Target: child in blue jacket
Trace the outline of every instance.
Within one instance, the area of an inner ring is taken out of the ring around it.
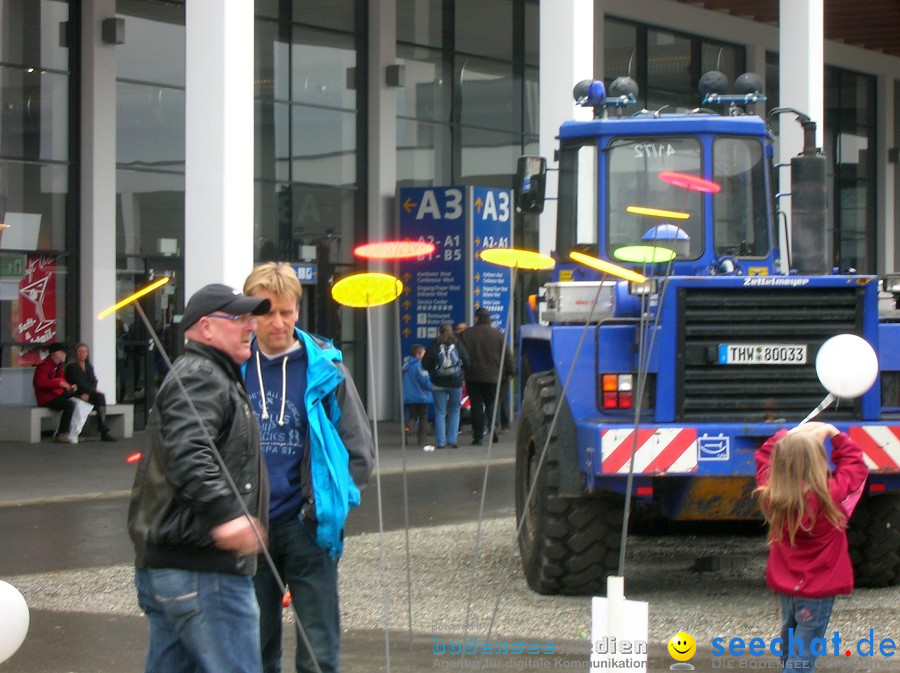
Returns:
[[[411,355],[406,360],[403,366],[403,392],[405,412],[405,433],[410,434],[414,422],[418,423],[418,443],[424,446],[427,429],[427,406],[432,400],[432,384],[428,374],[420,363],[426,351],[423,345],[417,343],[412,346],[410,351]]]

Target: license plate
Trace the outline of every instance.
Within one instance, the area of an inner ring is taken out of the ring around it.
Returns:
[[[803,365],[807,363],[807,345],[789,344],[719,344],[718,363],[722,365]]]

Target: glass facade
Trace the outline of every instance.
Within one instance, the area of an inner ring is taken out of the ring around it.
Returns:
[[[75,309],[71,278],[77,273],[77,238],[76,234],[77,194],[70,193],[78,171],[77,148],[73,148],[73,84],[69,54],[70,35],[77,34],[77,26],[70,21],[68,2],[56,0],[0,0],[0,187],[0,251],[0,366],[4,371],[0,403],[26,403],[30,397],[30,370],[22,367],[36,363],[45,354],[34,345],[71,339],[76,325],[66,317]],[[28,386],[17,384],[27,376]]]
[[[826,156],[830,157],[834,177],[832,204],[834,265],[842,269],[853,268],[863,273],[875,273],[878,242],[876,232],[876,148],[875,77],[826,66],[825,73],[825,112],[824,149]]]
[[[141,300],[141,306],[171,357],[181,353],[173,318],[183,311],[185,151],[185,23],[184,4],[151,0],[117,0],[117,15],[125,21],[127,40],[116,47],[117,84],[116,89],[117,128],[116,133],[116,296],[125,296],[164,274],[173,280],[160,291]],[[165,362],[133,307],[126,307],[117,314],[117,399],[135,404],[135,425],[141,427],[158,385],[166,370]]]
[[[326,287],[332,277],[353,266],[352,247],[367,236],[368,98],[368,0],[255,0],[254,259],[318,262],[318,284],[307,285],[300,325],[336,339],[346,347],[359,342],[359,320],[335,308]],[[10,227],[0,232],[0,364],[5,372],[29,364],[22,343],[77,339],[78,274],[79,232],[79,51],[81,5],[63,0],[0,0],[0,221]],[[517,156],[538,152],[539,0],[396,0],[396,60],[404,69],[404,84],[396,88],[397,186],[469,184],[510,188]],[[117,17],[126,20],[126,43],[116,46],[116,215],[117,295],[123,295],[162,273],[175,281],[142,306],[163,333],[183,307],[185,151],[185,2],[178,0],[116,0]],[[825,151],[832,160],[834,264],[873,273],[877,268],[875,77],[830,67],[826,69]],[[717,68],[731,81],[745,69],[744,48],[724,42],[607,16],[598,42],[604,50],[605,81],[629,74],[641,87],[639,107],[677,111],[698,107],[697,81],[703,72]],[[160,362],[131,311],[122,314],[119,342],[126,352],[118,384],[120,399],[148,399]],[[777,55],[766,54],[769,107],[777,104]],[[736,147],[732,153],[739,165],[755,165],[759,158]],[[737,212],[722,212],[719,227],[731,228]],[[528,245],[522,222],[517,221],[517,242]],[[757,198],[755,185],[740,198]]]
[[[359,108],[365,99],[366,3],[360,0],[341,0],[325,4],[311,0],[269,0],[256,3],[255,182],[255,260],[316,261],[318,282],[305,286],[299,325],[335,340],[340,346],[351,349],[356,341],[353,316],[336,310],[328,287],[335,272],[353,264],[352,250],[356,242],[366,236],[365,207],[366,116]]]
[[[405,66],[406,84],[397,90],[398,186],[420,186],[461,184],[510,187],[516,159],[522,154],[537,151],[537,118],[538,2],[529,0],[397,0],[397,61]]]
[[[635,80],[639,87],[638,108],[671,112],[686,111],[699,107],[701,100],[697,85],[702,75],[711,70],[721,71],[731,84],[745,69],[745,50],[741,47],[696,36],[672,32],[661,28],[619,20],[607,16],[604,21],[604,81],[608,84],[618,77],[627,76]]]
[[[829,159],[829,191],[829,229],[833,266],[842,269],[856,269],[859,273],[873,274],[885,271],[878,267],[877,179],[876,132],[876,77],[827,66],[824,73],[825,117],[822,133],[824,154]],[[766,103],[767,111],[778,107],[779,55],[768,51],[766,57],[767,89],[771,92]],[[776,116],[773,126],[777,134],[780,120]],[[781,123],[795,123],[789,114]]]

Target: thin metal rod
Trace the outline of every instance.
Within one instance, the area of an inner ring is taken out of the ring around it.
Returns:
[[[466,613],[466,618],[464,624],[464,641],[468,634],[478,563],[478,556],[480,548],[482,525],[485,506],[494,433],[499,404],[500,388],[504,373],[504,368],[507,351],[507,342],[510,335],[509,330],[512,320],[514,305],[517,268],[513,267],[511,271],[510,296],[508,311],[499,366],[497,386],[494,397],[494,402],[491,419],[487,431],[489,435],[485,460],[485,466],[476,533],[476,537],[472,557],[472,577],[469,588]]]
[[[568,372],[559,396],[537,464],[523,504],[522,515],[517,524],[516,534],[509,555],[510,560],[514,557],[520,536],[524,527],[526,513],[536,490],[537,477],[544,464],[549,445],[558,421],[559,415],[574,373],[576,364],[578,360],[600,296],[607,273],[603,272],[600,283],[589,313],[588,318],[583,328]],[[486,638],[490,639],[492,631],[504,591],[510,577],[508,572],[499,587],[494,607],[488,627]]]
[[[412,666],[413,640],[413,606],[411,568],[408,482],[407,465],[407,439],[405,429],[405,411],[403,395],[403,360],[402,341],[399,334],[397,342],[399,366],[397,370],[399,381],[399,393],[401,428],[402,491],[405,544],[406,571],[407,581],[408,643],[409,650],[408,667]],[[400,307],[399,302],[394,302],[395,310],[395,324],[400,327]],[[418,422],[422,422],[421,416]],[[427,414],[425,421],[427,425]]]
[[[632,447],[626,484],[625,499],[623,511],[623,520],[620,543],[618,570],[618,576],[624,578],[628,528],[630,516],[634,474],[634,467],[642,404],[649,364],[649,358],[654,345],[658,326],[660,321],[663,301],[669,284],[665,281],[670,275],[672,268],[672,260],[669,260],[665,275],[663,287],[657,306],[657,313],[652,324],[652,328],[648,345],[645,339],[646,328],[647,324],[646,319],[648,308],[648,295],[644,295],[641,304],[641,315],[638,327],[638,381],[634,414],[634,423],[632,435]]]
[[[175,368],[155,330],[143,310],[139,302],[134,302],[137,313],[148,330],[157,349],[188,405],[202,431],[205,440],[216,460],[229,487],[236,498],[244,515],[248,520],[260,546],[261,552],[264,557],[276,583],[283,596],[287,589],[275,566],[274,562],[269,552],[261,532],[253,519],[216,446]],[[317,673],[322,673],[310,642],[300,621],[300,616],[292,599],[291,608],[294,614],[297,631],[312,661]]]
[[[380,567],[383,598],[386,671],[390,673],[391,669],[390,644],[390,602],[386,574],[386,561],[384,539],[384,527],[379,442],[378,434],[375,362],[373,348],[373,339],[371,313],[371,307],[366,307],[367,342],[370,392],[370,405],[373,411],[372,418],[375,456],[376,492],[379,534]]]

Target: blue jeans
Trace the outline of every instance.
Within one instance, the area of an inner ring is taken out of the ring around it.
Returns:
[[[150,620],[149,644],[145,667],[146,673],[259,673],[261,669],[259,642],[259,612],[250,576],[171,569],[139,569],[135,576],[139,605]]]
[[[435,406],[434,410],[435,416],[434,420],[436,440],[438,448],[444,447],[447,443],[455,445],[458,443],[458,435],[460,416],[461,395],[462,387],[450,388],[441,388],[435,387],[432,392]]]
[[[301,623],[322,673],[336,673],[339,669],[340,618],[339,611],[337,560],[330,558],[327,552],[316,544],[315,540],[303,522],[296,518],[284,523],[271,525],[269,532],[269,550],[279,574],[289,589]],[[261,557],[254,583],[260,608],[260,641],[264,673],[280,673],[282,652],[282,594],[265,559]],[[295,659],[297,673],[311,673],[316,670],[308,650],[298,632]]]
[[[781,630],[782,646],[782,666],[786,669],[811,673],[815,670],[816,656],[809,650],[813,638],[822,638],[829,623],[835,599],[834,596],[819,598],[808,598],[779,594],[782,618]]]

